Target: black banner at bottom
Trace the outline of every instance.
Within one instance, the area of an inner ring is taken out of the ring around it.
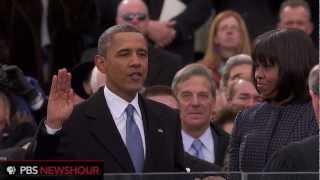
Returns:
[[[32,160],[32,161],[27,160],[25,161],[0,161],[0,173],[1,179],[7,179],[27,178],[36,179],[34,178],[46,179],[48,178],[51,179],[69,178],[74,179],[103,179],[104,168],[103,165],[103,161],[89,160],[42,160],[36,161]]]

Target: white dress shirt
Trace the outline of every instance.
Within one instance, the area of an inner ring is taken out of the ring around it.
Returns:
[[[104,95],[112,116],[116,126],[119,132],[124,143],[125,145],[126,143],[126,121],[127,119],[125,110],[129,103],[130,104],[135,108],[134,115],[134,119],[139,129],[143,144],[144,154],[144,156],[146,152],[145,139],[143,124],[141,111],[138,102],[138,92],[135,97],[130,103],[118,96],[112,92],[105,85],[104,90]]]
[[[206,161],[213,163],[215,162],[214,151],[214,142],[212,134],[211,129],[209,126],[208,129],[198,138],[202,143],[203,145],[202,152]],[[186,132],[183,129],[182,132],[182,137],[183,141],[184,151],[187,152],[192,155],[193,154],[193,150],[191,146],[192,144],[195,139]]]

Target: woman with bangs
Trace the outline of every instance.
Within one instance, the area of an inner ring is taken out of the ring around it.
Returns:
[[[245,23],[241,16],[235,11],[228,10],[220,13],[214,18],[209,31],[208,43],[204,58],[198,62],[205,65],[213,72],[213,79],[219,87],[220,78],[226,62],[229,57],[239,54],[244,54],[251,55],[251,50],[250,41]]]
[[[266,163],[273,153],[290,142],[297,141],[318,133],[318,129],[308,92],[307,81],[308,74],[311,69],[318,62],[317,53],[310,38],[304,32],[297,30],[274,30],[263,34],[256,39],[253,55],[253,62],[254,64],[252,74],[255,86],[265,101],[251,108],[245,110],[239,113],[235,121],[230,147],[230,171],[254,172],[258,172],[262,171]]]

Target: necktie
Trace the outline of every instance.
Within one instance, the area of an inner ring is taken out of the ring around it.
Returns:
[[[194,154],[193,155],[200,159],[203,159],[204,161],[204,156],[202,150],[203,146],[202,142],[198,139],[195,139],[192,144],[191,147],[194,151]]]
[[[135,124],[134,115],[134,108],[130,103],[125,110],[127,115],[126,126],[126,142],[127,148],[136,172],[142,172],[143,170],[144,158],[144,154],[142,141],[141,137],[140,132],[136,123]]]

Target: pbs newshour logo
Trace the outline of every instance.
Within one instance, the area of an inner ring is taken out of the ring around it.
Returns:
[[[24,175],[37,175],[38,173],[38,166],[14,166],[10,165],[8,166],[7,166],[6,170],[8,175],[19,175],[17,176]]]
[[[14,175],[16,173],[16,169],[15,166],[8,166],[6,169],[7,173],[10,175]]]

